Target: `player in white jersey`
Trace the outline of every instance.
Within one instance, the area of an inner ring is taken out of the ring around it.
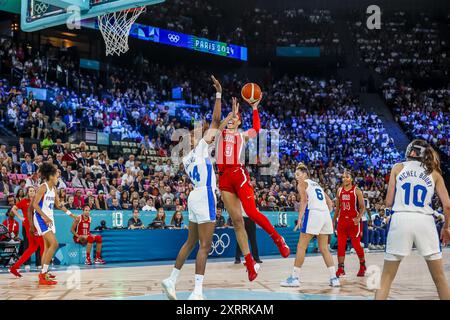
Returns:
[[[199,249],[196,257],[195,276],[195,285],[194,290],[189,297],[190,300],[204,300],[202,287],[208,254],[211,247],[212,237],[215,229],[216,209],[216,177],[210,157],[208,147],[213,141],[218,128],[221,131],[233,114],[232,112],[221,123],[221,99],[222,89],[220,83],[212,76],[213,84],[216,90],[216,97],[210,130],[207,130],[203,138],[198,139],[202,132],[198,135],[197,129],[193,130],[189,138],[193,149],[182,160],[185,170],[194,186],[194,190],[189,195],[188,200],[189,222],[188,238],[180,250],[170,277],[162,281],[162,286],[165,293],[170,300],[177,300],[175,287],[180,271],[187,258],[199,242]]]
[[[326,265],[329,271],[330,279],[330,286],[335,287],[339,287],[340,283],[337,277],[333,259],[329,251],[328,244],[329,235],[333,234],[333,226],[330,212],[334,204],[318,183],[309,179],[309,170],[305,164],[301,163],[297,167],[295,174],[297,182],[297,186],[300,197],[300,205],[297,225],[295,229],[300,228],[301,231],[297,249],[296,257],[292,274],[285,280],[279,284],[284,287],[297,287],[300,285],[299,278],[300,269],[304,262],[307,248],[309,243],[314,236],[317,236],[319,249]]]
[[[33,207],[34,211],[33,220],[34,223],[30,223],[31,233],[37,232],[44,239],[44,251],[42,255],[42,269],[39,275],[39,285],[54,285],[58,282],[54,280],[55,276],[49,273],[48,269],[54,254],[59,246],[55,236],[56,231],[53,213],[54,207],[62,210],[68,215],[75,219],[76,217],[60,203],[56,190],[56,186],[58,178],[58,173],[56,168],[53,164],[47,163],[43,163],[39,169],[41,176],[45,182],[41,184],[33,200]]]
[[[446,300],[450,299],[450,289],[444,272],[440,242],[445,246],[450,242],[450,199],[441,173],[439,156],[425,140],[413,140],[406,150],[407,161],[394,165],[390,177],[386,200],[386,207],[392,207],[392,213],[387,240],[384,266],[379,289],[374,297],[379,300],[388,298],[390,288],[402,259],[410,254],[414,243],[418,252],[426,261],[440,298]],[[441,201],[445,216],[445,222],[439,237],[433,216],[434,211],[431,205],[432,198],[435,192]]]

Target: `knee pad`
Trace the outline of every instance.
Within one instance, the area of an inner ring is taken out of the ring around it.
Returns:
[[[96,235],[95,238],[95,242],[98,244],[102,243],[102,239],[101,235]]]
[[[386,252],[385,255],[384,259],[388,261],[403,261],[401,260],[405,257],[404,256],[392,254]]]
[[[438,252],[440,253],[431,254],[431,255],[424,256],[424,258],[426,261],[430,261],[442,259],[442,252]]]

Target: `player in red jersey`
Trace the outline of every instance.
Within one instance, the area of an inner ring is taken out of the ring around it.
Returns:
[[[279,235],[266,216],[259,211],[256,206],[253,187],[250,182],[249,174],[244,165],[245,159],[244,145],[251,138],[255,138],[260,130],[260,120],[258,111],[258,107],[260,100],[252,104],[253,114],[253,128],[247,131],[243,132],[238,131],[242,119],[239,110],[239,105],[234,97],[233,99],[233,110],[235,110],[235,114],[228,122],[226,129],[221,132],[217,142],[216,162],[219,170],[219,187],[226,208],[231,217],[239,245],[245,258],[245,263],[248,273],[249,280],[252,281],[256,278],[259,267],[253,259],[250,253],[246,231],[245,231],[240,202],[248,217],[254,221],[270,235],[283,257],[288,257],[290,253],[290,249],[286,244],[283,237]]]
[[[18,272],[23,263],[29,260],[32,254],[34,254],[39,247],[41,258],[44,251],[44,243],[42,237],[36,234],[30,230],[30,219],[32,219],[32,210],[30,210],[30,205],[36,193],[34,187],[29,187],[25,190],[27,191],[27,196],[13,206],[12,210],[17,217],[22,221],[23,228],[25,229],[26,235],[28,242],[28,246],[19,259],[9,270],[10,273],[19,278],[23,276]],[[19,208],[22,212],[22,218],[18,212]]]
[[[96,244],[96,256],[94,262],[96,264],[105,264],[105,262],[101,256],[102,243],[102,239],[101,235],[92,235],[90,232],[91,221],[90,212],[90,206],[86,205],[83,210],[83,214],[77,217],[74,222],[72,226],[71,231],[73,235],[74,242],[82,245],[86,245],[86,256],[85,265],[92,265],[91,256],[91,251],[94,241]]]
[[[362,224],[361,220],[365,211],[365,207],[363,193],[357,186],[353,185],[352,176],[347,170],[343,174],[342,179],[343,185],[337,190],[336,205],[336,211],[333,219],[335,224],[337,218],[338,220],[337,226],[338,248],[338,269],[335,276],[339,277],[345,275],[344,264],[347,239],[350,237],[352,245],[356,252],[360,261],[360,268],[357,274],[358,277],[364,277],[366,268],[364,251],[361,245],[362,229]]]

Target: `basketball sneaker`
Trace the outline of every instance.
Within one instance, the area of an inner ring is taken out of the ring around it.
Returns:
[[[47,274],[50,280],[51,279],[53,280],[56,279],[56,275],[54,275],[49,272],[47,272]]]
[[[105,264],[106,262],[100,257],[97,258],[96,257],[94,263],[97,264]]]
[[[334,277],[330,279],[330,284],[328,284],[332,287],[339,287],[341,286],[340,283],[339,279],[336,277]]]
[[[287,258],[290,254],[290,249],[288,245],[286,244],[285,240],[282,236],[278,236],[278,238],[274,239],[274,241],[278,248],[280,253],[283,258]]]
[[[365,263],[365,262],[361,263],[360,264],[360,268],[357,274],[357,277],[364,277],[365,275],[366,268]]]
[[[336,272],[336,276],[337,278],[346,276],[345,271],[343,266],[339,266],[337,271]]]
[[[161,284],[164,292],[169,300],[177,300],[176,292],[175,288],[175,284],[170,278],[163,280]]]
[[[258,271],[260,267],[260,265],[256,263],[250,253],[245,257],[246,262],[243,264],[245,265],[247,270],[249,282],[255,280],[258,274]]]
[[[86,257],[85,261],[85,265],[92,265],[92,262],[90,257]]]
[[[30,272],[31,268],[30,265],[25,265],[25,270],[26,272]]]
[[[194,292],[192,292],[188,298],[188,300],[205,300],[205,296],[202,294],[198,294]]]
[[[10,268],[9,270],[8,268],[8,272],[15,276],[17,278],[21,278],[22,276],[18,271],[18,270],[14,268]]]
[[[294,277],[291,275],[284,281],[280,282],[280,286],[285,287],[299,287],[300,285],[299,279],[298,277]]]
[[[49,275],[46,273],[39,273],[39,285],[56,285],[57,283],[57,281],[50,279]]]

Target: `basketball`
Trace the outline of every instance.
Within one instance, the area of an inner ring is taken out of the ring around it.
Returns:
[[[243,99],[249,103],[252,104],[260,100],[261,98],[261,89],[258,84],[254,83],[247,83],[242,87],[241,94]]]

